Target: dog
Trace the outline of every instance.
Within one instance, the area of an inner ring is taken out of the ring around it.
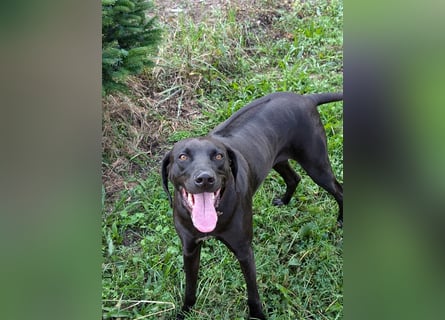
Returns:
[[[325,93],[301,95],[289,92],[277,92],[255,100],[239,110],[204,137],[190,138],[177,142],[163,159],[161,172],[163,187],[173,208],[174,224],[182,243],[184,268],[186,279],[185,295],[182,310],[177,314],[177,319],[184,319],[184,314],[189,311],[196,301],[197,281],[202,240],[213,237],[223,242],[235,255],[240,264],[247,286],[249,314],[251,318],[266,319],[258,291],[256,279],[256,270],[252,245],[252,200],[255,193],[272,168],[278,172],[286,183],[286,191],[282,197],[273,201],[275,205],[288,204],[301,178],[291,167],[288,160],[296,160],[312,179],[334,197],[338,204],[339,210],[337,221],[341,227],[343,220],[343,187],[335,178],[328,157],[326,135],[317,109],[317,105],[343,100],[343,93]],[[169,181],[174,185],[174,197],[171,196],[168,186]]]

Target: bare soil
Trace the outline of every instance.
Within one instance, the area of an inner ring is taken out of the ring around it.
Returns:
[[[157,14],[162,20],[167,22],[176,18],[179,13],[188,14],[195,22],[199,22],[212,16],[217,11],[227,12],[230,8],[236,10],[237,14],[237,18],[245,20],[246,19],[257,19],[261,23],[267,21],[267,13],[275,12],[277,9],[290,8],[295,1],[289,0],[285,1],[267,0],[193,0],[189,1],[185,0],[180,1],[166,0],[155,0],[154,2],[157,9]]]

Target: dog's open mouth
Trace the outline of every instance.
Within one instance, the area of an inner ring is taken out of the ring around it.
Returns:
[[[220,194],[221,188],[214,192],[207,192],[196,194],[189,193],[182,187],[181,193],[184,204],[191,214],[192,223],[200,232],[207,233],[212,231],[215,229],[218,218],[218,213],[216,209],[219,204]]]

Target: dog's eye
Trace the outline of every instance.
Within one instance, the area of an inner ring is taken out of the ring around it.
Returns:
[[[180,154],[179,156],[179,160],[182,161],[184,161],[188,159],[188,156],[185,154]]]
[[[223,155],[219,153],[217,155],[216,153],[215,159],[218,160],[222,160],[223,159]]]

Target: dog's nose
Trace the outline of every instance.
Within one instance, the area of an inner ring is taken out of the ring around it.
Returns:
[[[207,172],[203,172],[201,173],[195,177],[195,185],[199,187],[202,187],[211,186],[215,183],[215,179],[214,176]]]

